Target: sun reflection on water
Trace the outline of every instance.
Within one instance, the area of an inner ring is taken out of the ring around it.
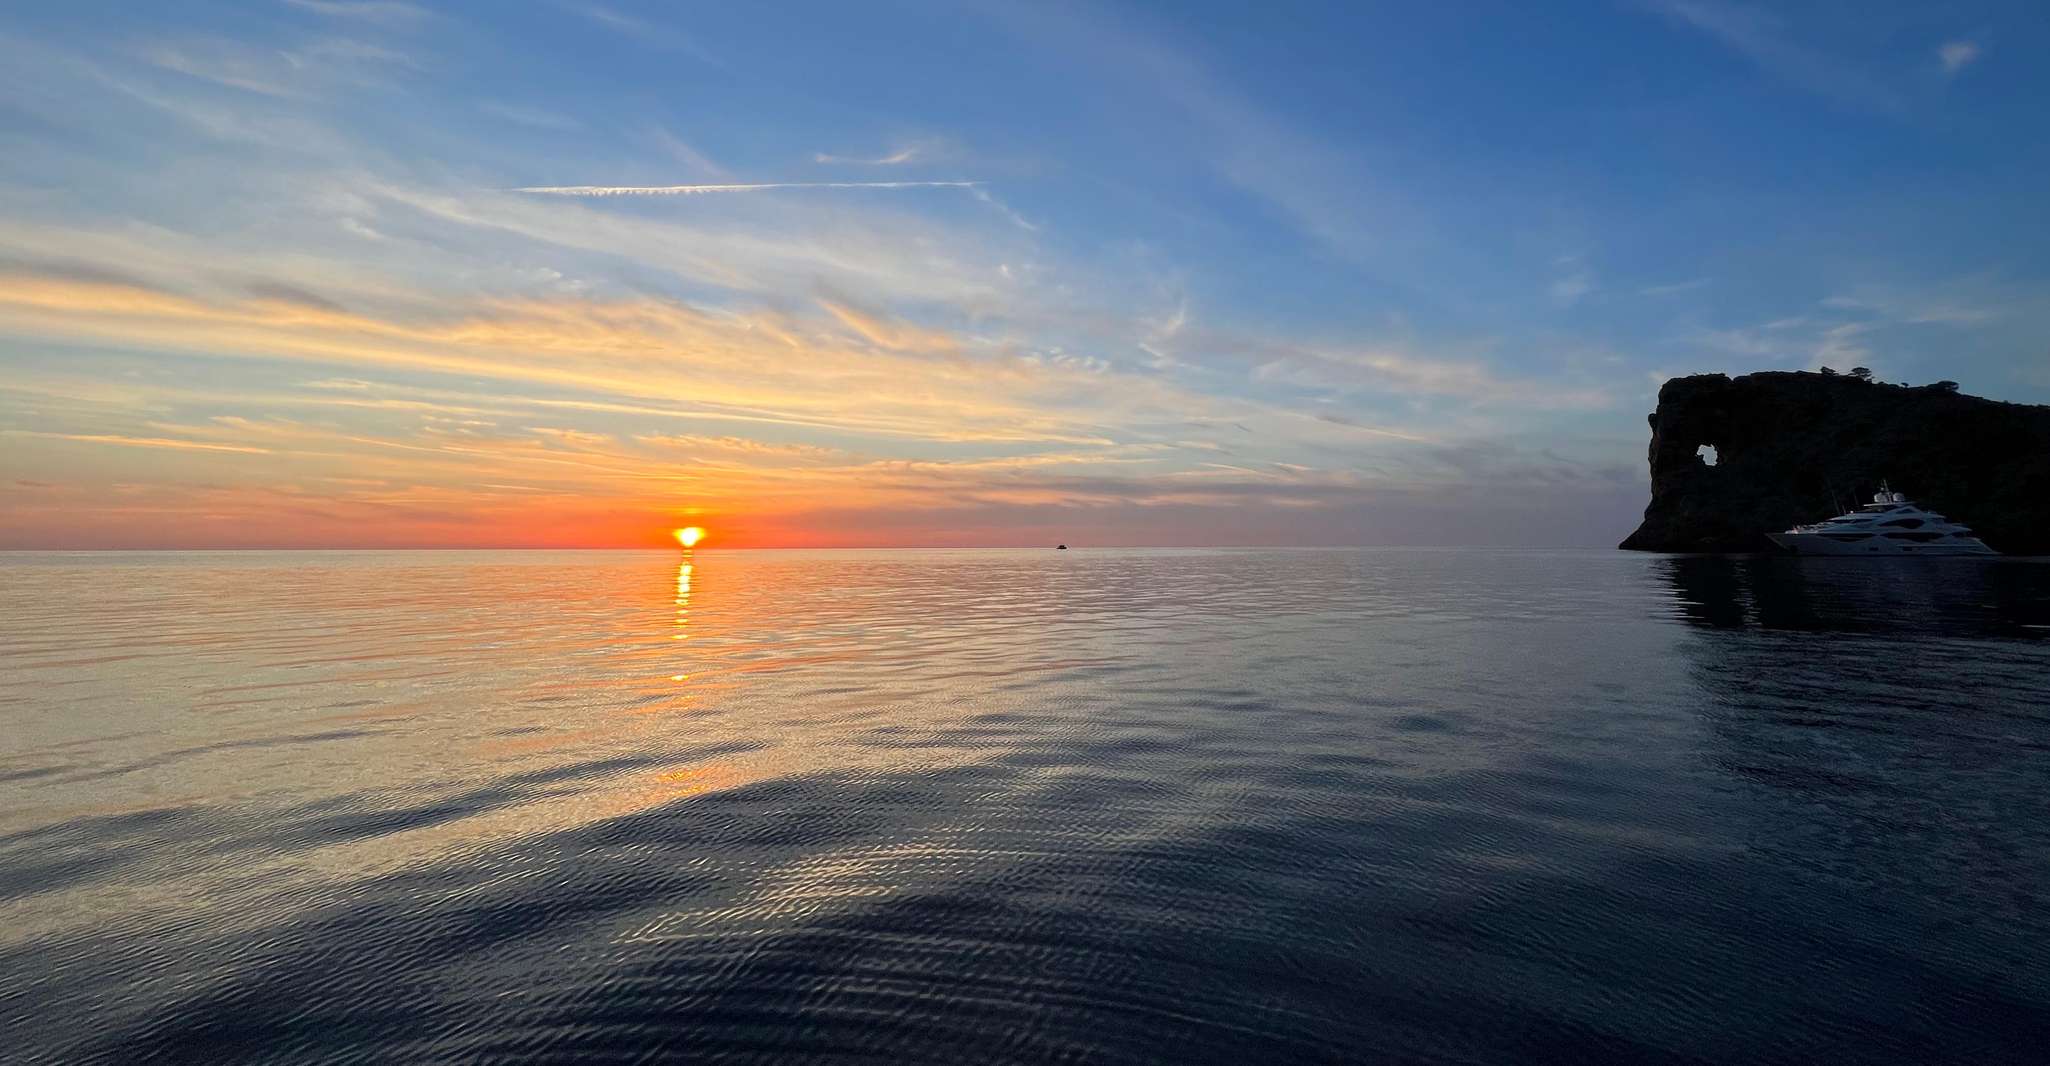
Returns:
[[[681,640],[688,639],[689,613],[693,564],[687,560],[678,565],[675,602],[676,606],[675,633],[672,639]]]

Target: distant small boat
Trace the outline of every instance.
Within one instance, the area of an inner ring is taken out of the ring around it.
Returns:
[[[1766,534],[1776,544],[1798,554],[1833,555],[1966,555],[1987,556],[1999,554],[1980,541],[1971,529],[1913,504],[1904,493],[1892,491],[1884,483],[1871,502],[1856,510],[1816,524],[1795,526],[1782,533]]]
[[[1057,545],[1057,550],[1068,550],[1068,546],[1064,544]]]

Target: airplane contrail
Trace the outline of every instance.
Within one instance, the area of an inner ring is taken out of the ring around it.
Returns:
[[[831,188],[860,188],[893,189],[926,187],[975,188],[984,183],[974,181],[886,181],[882,182],[798,182],[743,184],[714,184],[655,186],[572,186],[522,187],[507,190],[518,193],[575,197],[655,196],[681,196],[728,192],[749,192],[784,189]]]

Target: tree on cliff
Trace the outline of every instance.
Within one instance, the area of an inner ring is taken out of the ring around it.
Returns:
[[[1854,367],[1850,372],[1850,376],[1859,381],[1870,382],[1873,376],[1873,372],[1869,368],[1863,367]]]

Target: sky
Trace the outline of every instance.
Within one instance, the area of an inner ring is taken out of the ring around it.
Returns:
[[[23,0],[0,7],[0,548],[649,547],[694,524],[712,546],[1143,545],[1612,545],[1632,528],[1648,494],[1646,414],[1671,375],[1868,366],[1884,381],[1958,380],[1967,393],[2050,403],[2050,4],[1703,0],[1273,4],[459,2],[455,0],[247,0],[235,3]]]

